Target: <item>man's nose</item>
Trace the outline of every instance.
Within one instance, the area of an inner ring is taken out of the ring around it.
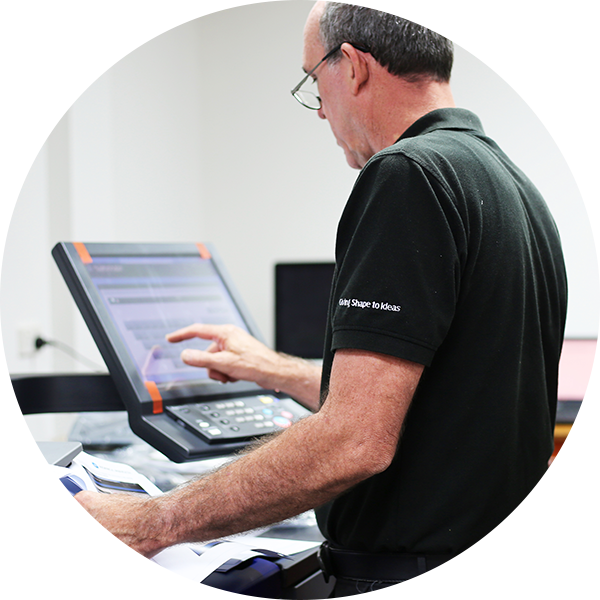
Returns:
[[[317,113],[320,118],[326,120],[327,117],[326,116],[322,105],[318,110]]]

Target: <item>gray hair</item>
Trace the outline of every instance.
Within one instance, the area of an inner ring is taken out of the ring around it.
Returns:
[[[327,2],[320,23],[320,38],[327,53],[342,43],[347,42],[355,46],[367,49],[373,57],[393,75],[411,80],[417,80],[425,76],[441,82],[449,82],[453,61],[453,45],[451,41],[428,29],[405,19],[386,13],[363,7],[339,3]],[[332,65],[341,58],[341,53],[337,51],[329,60]]]

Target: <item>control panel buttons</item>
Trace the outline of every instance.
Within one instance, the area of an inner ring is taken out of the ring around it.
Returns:
[[[282,416],[277,416],[273,417],[273,421],[275,425],[282,428],[286,428],[290,426],[291,426],[292,422],[288,419]]]
[[[280,399],[273,395],[262,394],[233,400],[219,400],[171,406],[167,406],[165,412],[210,444],[242,441],[290,427],[294,421],[309,415],[311,413],[290,399]]]

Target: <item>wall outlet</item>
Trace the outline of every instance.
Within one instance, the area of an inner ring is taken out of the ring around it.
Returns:
[[[39,324],[33,323],[23,323],[17,327],[17,342],[18,352],[21,357],[32,357],[37,351],[35,344],[35,340],[39,337],[41,337],[41,328]]]

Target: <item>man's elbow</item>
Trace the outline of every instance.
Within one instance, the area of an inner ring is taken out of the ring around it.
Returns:
[[[370,439],[354,445],[351,451],[355,475],[358,480],[363,480],[379,474],[385,471],[391,464],[395,456],[397,443],[396,441],[384,441],[376,439]]]

